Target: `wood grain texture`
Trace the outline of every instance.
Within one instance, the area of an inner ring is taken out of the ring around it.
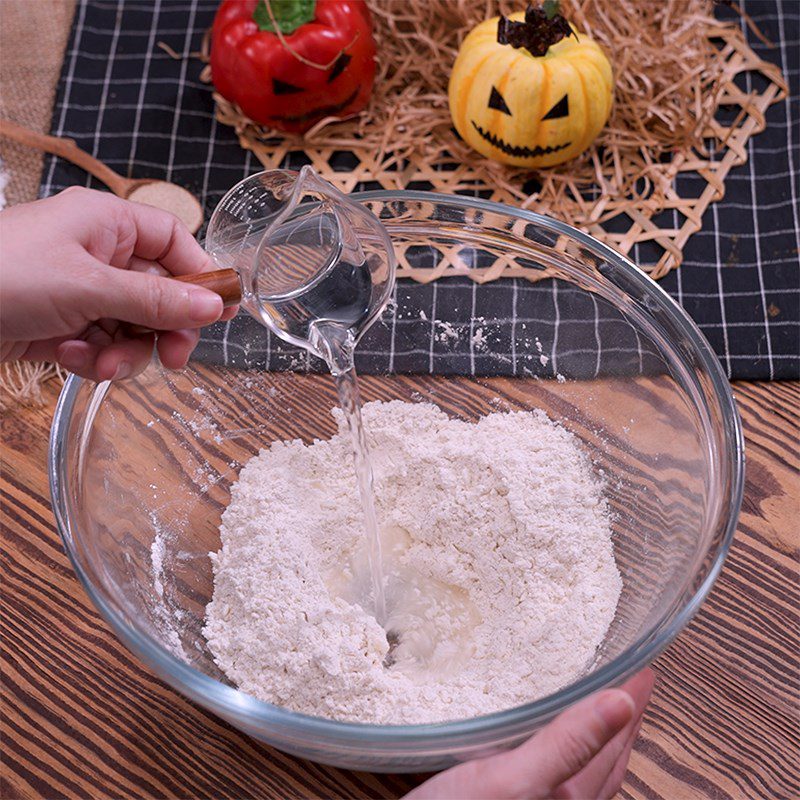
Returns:
[[[171,798],[398,797],[423,778],[347,772],[288,757],[254,741],[189,702],[161,682],[124,649],[93,608],[73,573],[54,528],[45,471],[47,439],[56,392],[51,385],[46,408],[17,410],[3,417],[2,522],[3,579],[0,615],[3,681],[2,732],[3,750],[0,798]],[[798,702],[798,556],[800,383],[741,384],[734,385],[745,427],[748,455],[746,495],[735,543],[719,581],[694,621],[655,664],[659,680],[620,796],[624,798],[800,798]]]

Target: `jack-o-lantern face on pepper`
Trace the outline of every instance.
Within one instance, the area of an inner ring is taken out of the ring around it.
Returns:
[[[346,117],[363,109],[370,95],[375,71],[375,50],[369,13],[363,0],[225,0],[218,10],[212,30],[210,59],[213,83],[221,95],[238,106],[251,119],[265,126],[293,132],[303,132],[325,117]]]
[[[544,45],[545,55],[535,56],[518,42],[524,39],[524,27],[531,18],[531,10],[511,15],[508,19],[494,18],[478,25],[464,40],[452,72],[449,88],[450,109],[456,129],[462,138],[481,154],[506,164],[527,167],[547,167],[567,161],[586,149],[605,125],[612,103],[612,69],[600,47],[586,35],[575,33],[562,18],[562,23],[570,34],[553,45]],[[510,24],[519,28],[517,38],[502,35]]]

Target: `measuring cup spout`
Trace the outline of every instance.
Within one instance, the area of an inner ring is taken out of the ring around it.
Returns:
[[[352,370],[354,363],[353,358],[356,343],[352,332],[334,323],[324,321],[311,323],[310,332],[310,342],[315,350],[325,361],[329,367],[333,376],[337,377]]]

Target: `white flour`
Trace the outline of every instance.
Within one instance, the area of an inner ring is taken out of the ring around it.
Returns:
[[[369,580],[360,509],[347,431],[308,447],[298,441],[272,444],[243,469],[221,524],[222,549],[212,556],[216,581],[204,632],[217,664],[241,690],[272,703],[312,715],[372,723],[422,723],[464,718],[521,705],[574,680],[588,667],[613,618],[622,583],[613,556],[607,508],[591,466],[574,436],[539,412],[494,413],[473,424],[451,419],[431,404],[369,403],[363,409],[375,474],[377,507],[383,533],[390,630],[400,638],[390,657],[386,633],[366,610]]]

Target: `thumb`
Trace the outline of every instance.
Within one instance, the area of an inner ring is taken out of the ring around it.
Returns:
[[[87,293],[85,313],[92,319],[110,318],[155,330],[172,330],[201,327],[215,322],[223,314],[223,302],[220,296],[210,290],[165,277],[142,272],[119,269],[106,268],[102,272],[104,280],[95,284],[94,290]]]
[[[561,714],[527,742],[509,752],[466,763],[437,775],[410,793],[406,798],[416,800],[454,798],[550,798],[557,787],[581,770],[631,720],[635,707],[630,695],[619,689],[612,689],[590,696]]]
[[[603,691],[585,700],[563,713],[541,731],[528,745],[524,745],[506,756],[511,769],[521,774],[527,772],[538,785],[547,787],[548,795],[557,786],[582,770],[618,732],[622,730],[632,718],[635,711],[634,701],[626,691],[619,689],[612,689]]]

